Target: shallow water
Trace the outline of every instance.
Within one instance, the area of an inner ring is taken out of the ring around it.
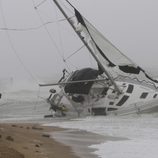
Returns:
[[[97,134],[92,133],[80,130],[63,130],[65,131],[57,132],[52,134],[52,137],[58,141],[66,145],[71,146],[72,149],[79,157],[84,158],[95,158],[99,157],[95,154],[93,153],[97,150],[95,149],[89,148],[89,146],[99,144],[105,142],[106,139],[102,136]]]
[[[79,155],[84,158],[95,157],[99,156],[101,158],[127,158],[125,157],[134,158],[147,158],[151,157],[153,158],[157,158],[158,153],[157,149],[158,143],[158,113],[122,116],[117,116],[87,117],[83,118],[71,119],[75,117],[48,118],[44,118],[44,115],[50,115],[49,106],[42,98],[38,98],[36,92],[20,91],[21,92],[11,93],[3,96],[0,102],[0,122],[26,122],[41,123],[50,126],[56,126],[68,129],[68,130],[57,133],[51,136],[55,138],[59,141],[73,147],[73,151]]]

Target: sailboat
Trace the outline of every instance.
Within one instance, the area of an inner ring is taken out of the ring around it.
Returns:
[[[61,1],[53,0],[53,1],[59,10],[63,15],[73,30],[95,60],[97,64],[98,68],[96,69],[88,67],[83,68],[72,72],[68,72],[65,68],[63,71],[63,75],[58,83],[45,84],[41,84],[38,86],[57,86],[61,89],[58,93],[54,90],[50,90],[50,92],[55,93],[51,99],[54,105],[59,107],[62,103],[62,98],[65,97],[79,114],[86,111],[92,115],[106,115],[110,114],[119,115],[133,113],[137,113],[150,112],[155,111],[158,107],[158,81],[150,75],[142,68],[135,63],[124,54],[117,48],[96,29],[68,0],[64,0],[71,8],[74,16],[69,16],[66,11],[65,7]]]

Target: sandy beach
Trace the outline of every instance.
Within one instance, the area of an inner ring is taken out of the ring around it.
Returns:
[[[55,132],[64,130],[59,128],[53,127],[44,127],[37,124],[14,124],[9,123],[7,124],[0,124],[0,158],[62,158],[60,157],[69,158],[77,158],[77,156],[72,152],[71,148],[56,141],[52,138],[50,138],[49,132]]]

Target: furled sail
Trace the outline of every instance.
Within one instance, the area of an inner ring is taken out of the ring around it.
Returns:
[[[140,67],[127,57],[121,52],[109,41],[92,25],[79,13],[79,11],[74,8],[75,15],[76,19],[76,23],[74,20],[73,23],[76,28],[76,32],[77,30],[83,38],[86,43],[91,47],[95,54],[102,64],[107,71],[112,75],[113,79],[118,80],[124,78],[132,80],[153,86],[155,88],[157,88],[156,84],[158,83],[157,79],[154,79],[149,75]]]

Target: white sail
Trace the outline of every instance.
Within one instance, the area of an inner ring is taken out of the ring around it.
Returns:
[[[127,57],[120,51],[108,40],[92,25],[74,8],[75,16],[76,16],[77,24],[73,26],[75,26],[77,31],[79,31],[84,40],[93,50],[96,56],[102,64],[107,71],[112,75],[113,79],[118,80],[124,78],[128,79],[133,80],[140,83],[141,82],[148,85],[152,85],[155,88],[157,88],[156,83],[157,85],[158,81],[154,79],[149,75],[140,67]]]

